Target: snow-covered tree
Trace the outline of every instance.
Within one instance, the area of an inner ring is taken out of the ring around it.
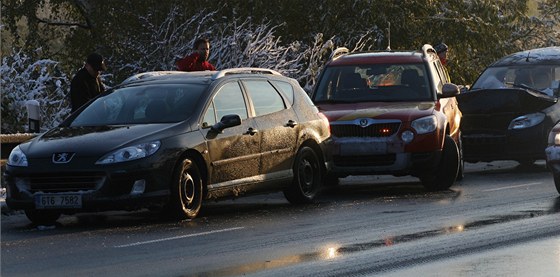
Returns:
[[[69,84],[69,79],[59,68],[58,62],[50,60],[35,60],[17,50],[14,55],[3,57],[0,69],[0,85],[2,94],[1,117],[1,133],[9,133],[26,132],[28,129],[28,117],[26,104],[28,100],[35,100],[39,102],[40,106],[41,129],[44,130],[54,126],[63,120],[70,112],[67,95]]]

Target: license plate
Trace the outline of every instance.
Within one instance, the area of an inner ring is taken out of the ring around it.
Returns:
[[[35,196],[35,205],[37,209],[62,208],[82,208],[82,194],[40,194]]]
[[[366,143],[344,143],[340,145],[340,155],[343,156],[366,155],[385,154],[387,153],[387,142],[368,142]]]

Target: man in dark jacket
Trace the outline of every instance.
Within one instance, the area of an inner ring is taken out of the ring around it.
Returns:
[[[180,71],[194,71],[217,70],[214,66],[208,62],[210,48],[210,44],[208,39],[204,38],[199,38],[194,43],[194,53],[181,59],[176,62],[177,69]]]
[[[91,99],[105,91],[104,86],[100,78],[100,72],[107,70],[103,57],[97,53],[93,53],[88,56],[85,64],[76,74],[71,81],[70,96],[72,111],[73,112],[77,110]]]

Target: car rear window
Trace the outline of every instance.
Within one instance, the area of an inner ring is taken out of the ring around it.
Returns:
[[[82,111],[70,122],[70,126],[91,126],[114,125],[143,124],[156,123],[170,123],[182,121],[188,118],[191,114],[206,86],[197,84],[159,84],[157,85],[148,85],[119,88],[99,97]]]
[[[343,66],[333,66],[326,69],[313,96],[313,102],[352,102],[375,101],[418,101],[431,99],[431,92],[425,65],[422,62],[417,64],[386,64]]]

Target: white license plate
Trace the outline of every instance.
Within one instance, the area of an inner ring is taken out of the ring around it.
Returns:
[[[387,154],[387,142],[368,142],[366,143],[342,143],[340,146],[340,155],[343,156],[366,155]]]
[[[35,205],[37,209],[62,208],[82,208],[82,194],[39,194],[35,196]]]

